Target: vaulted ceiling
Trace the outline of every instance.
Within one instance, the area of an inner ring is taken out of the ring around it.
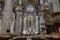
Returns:
[[[25,7],[26,6],[30,4],[34,5],[35,7],[37,3],[37,0],[25,0],[24,3]]]

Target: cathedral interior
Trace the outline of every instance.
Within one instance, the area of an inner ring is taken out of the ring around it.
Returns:
[[[0,0],[0,40],[60,40],[60,0]]]

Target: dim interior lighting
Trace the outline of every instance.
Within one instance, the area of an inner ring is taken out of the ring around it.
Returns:
[[[37,34],[39,32],[34,32]]]
[[[23,34],[26,34],[26,31],[23,31]]]

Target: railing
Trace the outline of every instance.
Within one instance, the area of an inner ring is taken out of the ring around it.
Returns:
[[[10,40],[19,39],[17,38],[22,38],[31,39],[32,40],[33,37],[33,39],[36,38],[45,39],[52,38],[59,39],[60,38],[60,34],[59,36],[57,35],[58,36],[52,35],[32,35],[30,36],[18,36],[11,38],[13,39],[8,39]]]

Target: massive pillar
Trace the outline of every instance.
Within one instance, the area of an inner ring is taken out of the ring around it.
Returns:
[[[14,34],[14,28],[15,18],[15,14],[12,14],[11,17],[11,24],[10,28],[11,26],[10,33],[13,34]]]
[[[15,34],[17,35],[21,35],[22,31],[22,16],[20,14],[22,13],[20,12],[16,14],[16,18],[15,23],[16,23],[15,26]]]
[[[10,22],[11,18],[10,17],[12,10],[12,3],[11,5],[12,0],[5,0],[5,5],[3,13],[4,13],[3,18],[3,25],[2,30],[2,34],[8,34],[10,31]]]
[[[22,18],[23,20],[23,8],[22,10],[23,6],[23,0],[19,0],[18,4],[20,4],[16,6],[15,11],[15,18],[16,16],[15,20],[15,24],[14,28],[15,26],[15,31],[14,31],[16,35],[21,35],[22,34],[22,30],[23,24],[22,25],[23,21]]]

